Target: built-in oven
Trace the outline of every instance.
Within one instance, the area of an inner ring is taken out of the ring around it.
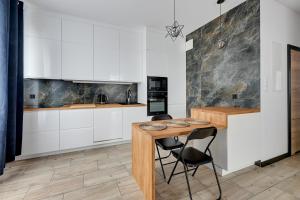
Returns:
[[[150,92],[149,94],[148,92],[147,105],[147,114],[148,116],[152,116],[164,114],[168,114],[168,101],[167,92]]]
[[[148,92],[167,92],[168,90],[168,81],[167,77],[156,77],[148,76],[147,79],[147,88]]]
[[[147,79],[147,114],[148,116],[152,116],[164,114],[168,114],[168,81],[167,77],[152,77],[148,76]]]

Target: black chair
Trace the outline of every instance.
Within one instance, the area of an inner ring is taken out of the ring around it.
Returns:
[[[167,159],[171,154],[171,150],[182,148],[185,145],[179,141],[178,137],[168,138],[158,139],[156,141],[156,148],[158,153],[158,157],[160,157],[154,160],[160,160],[160,163],[162,170],[164,178],[165,180],[166,178],[164,169],[164,165],[168,165],[176,162],[177,161],[165,163],[162,162],[163,159]],[[173,119],[170,115],[160,115],[152,117],[152,121],[164,120],[168,120]],[[160,152],[158,147],[159,147],[164,150],[169,151],[170,151],[169,155],[164,157],[161,157]]]
[[[213,168],[217,183],[219,190],[219,195],[218,200],[220,200],[222,195],[222,192],[219,181],[216,171],[210,148],[209,148],[215,138],[217,134],[217,129],[214,127],[210,127],[208,128],[204,128],[194,129],[191,133],[187,138],[187,140],[184,145],[181,149],[173,150],[171,152],[173,156],[177,159],[176,163],[169,178],[168,183],[169,184],[173,176],[173,175],[177,175],[183,173],[185,173],[187,183],[189,192],[190,199],[192,200],[192,196],[188,177],[188,171],[193,171],[192,177],[193,176],[194,176],[197,171],[199,166],[202,165],[209,163],[212,163]],[[212,138],[209,142],[204,152],[204,153],[192,147],[187,147],[187,144],[192,140],[198,140],[208,138],[208,137],[212,137]],[[184,171],[177,173],[174,174],[175,170],[179,161],[180,162],[182,163],[184,167]],[[193,167],[190,170],[189,167]]]

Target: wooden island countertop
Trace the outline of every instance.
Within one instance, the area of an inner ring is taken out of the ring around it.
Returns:
[[[260,108],[249,108],[231,107],[196,107],[191,109],[191,117],[195,119],[208,121],[214,124],[217,124],[221,126],[227,127],[228,123],[228,116],[233,115],[238,115],[245,114],[256,113],[260,112]]]

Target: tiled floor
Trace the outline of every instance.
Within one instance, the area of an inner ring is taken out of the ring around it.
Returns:
[[[0,179],[0,200],[36,200],[38,199],[49,200],[143,200],[142,194],[131,175],[131,155],[130,144],[84,151],[35,159],[20,161],[8,164],[5,173]],[[252,167],[221,178],[220,178],[223,191],[223,199],[227,199],[238,200],[242,199],[261,200],[276,199],[281,200],[300,199],[300,154],[294,157],[289,158],[270,166],[263,168]],[[205,200],[216,199],[218,192],[212,170],[205,167],[201,167],[195,177],[190,179],[194,200]],[[161,172],[157,162],[157,200],[179,200],[188,199],[188,193],[186,184],[184,174],[180,175],[174,177],[169,185],[162,179]],[[168,176],[172,167],[173,166],[169,166],[166,171]]]

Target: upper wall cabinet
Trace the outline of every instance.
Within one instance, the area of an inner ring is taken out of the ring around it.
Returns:
[[[123,29],[120,33],[120,81],[129,82],[139,82],[141,81],[142,67],[142,36],[140,32],[134,31],[123,31]]]
[[[152,30],[148,30],[146,36],[147,34],[146,41],[146,45],[147,49],[146,53],[147,53],[146,57],[147,71],[147,75],[150,76],[168,76],[168,60],[167,56],[169,52],[167,51],[166,46],[167,41],[165,38],[165,33],[163,32],[156,31]]]
[[[57,16],[51,14],[35,12],[27,10],[25,10],[24,17],[24,78],[33,78],[56,79],[61,79],[61,18]]]
[[[62,22],[62,79],[69,80],[93,80],[93,25],[86,22],[79,21],[68,19],[63,19]]]
[[[94,80],[101,81],[119,81],[120,68],[119,63],[119,32],[117,29],[94,25]]]
[[[53,14],[44,13],[36,12],[38,11],[25,10],[24,13],[24,33],[25,35],[35,37],[48,39],[55,40],[61,40],[61,17],[58,16]]]

